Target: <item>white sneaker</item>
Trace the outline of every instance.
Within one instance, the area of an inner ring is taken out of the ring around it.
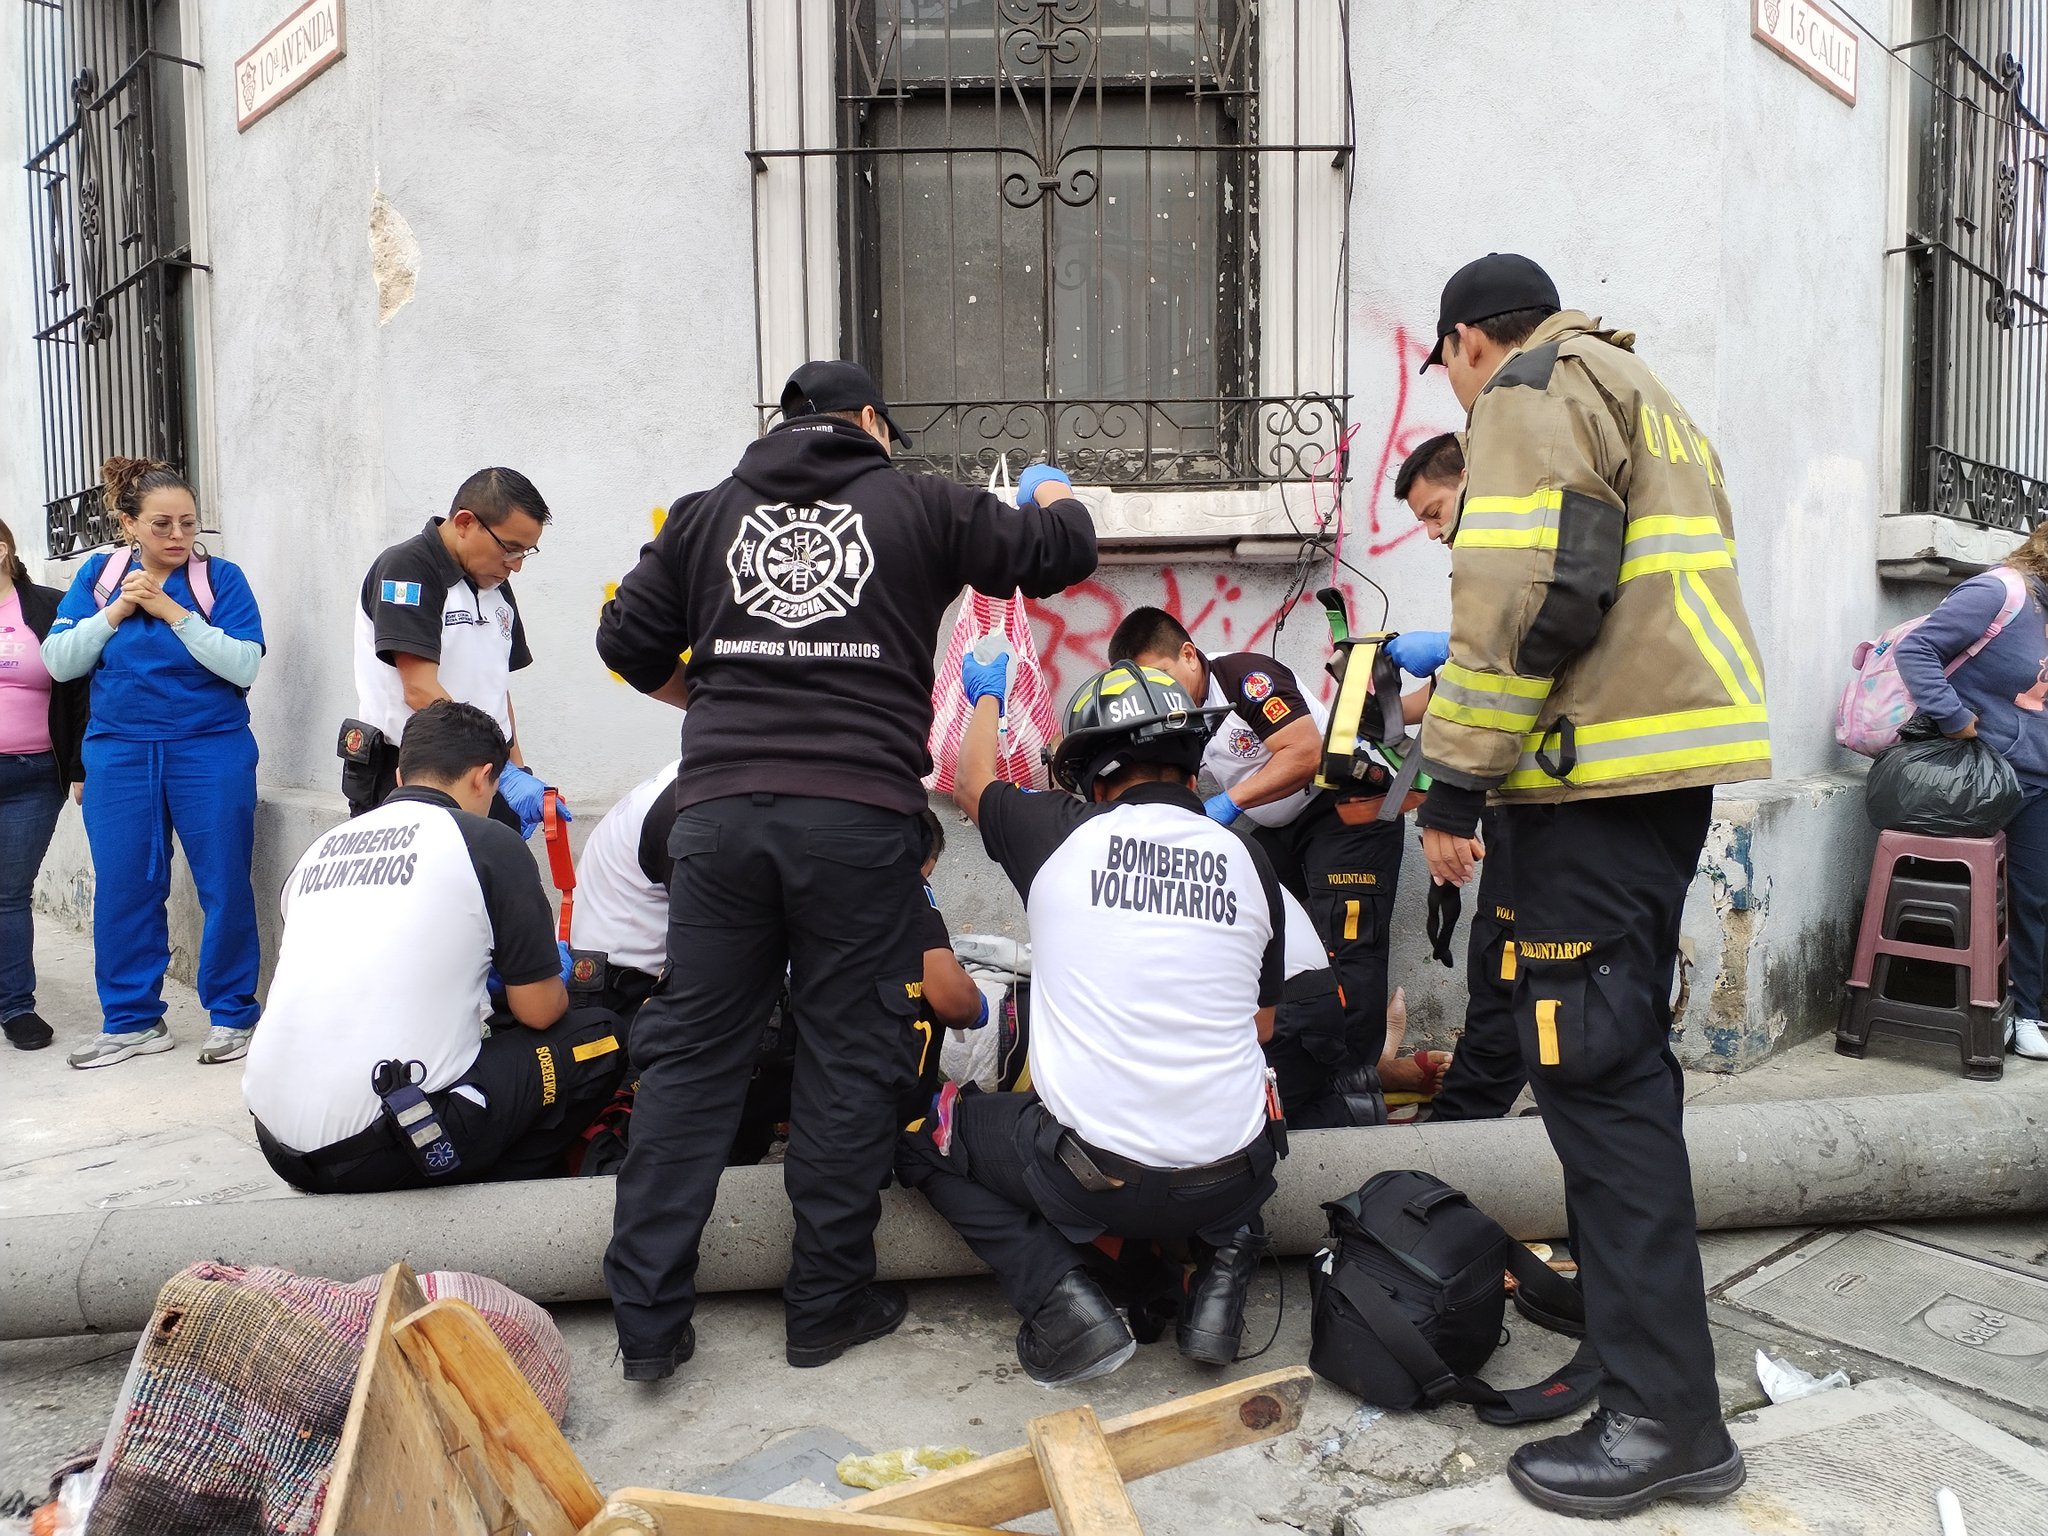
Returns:
[[[2028,1059],[2048,1061],[2048,1025],[2040,1020],[2028,1018],[2015,1018],[2008,1022],[2007,1046],[2019,1055]]]
[[[175,1043],[163,1022],[159,1020],[143,1031],[104,1032],[88,1045],[70,1053],[67,1059],[72,1068],[89,1069],[114,1064],[137,1055],[158,1053],[171,1050]]]
[[[234,1061],[246,1056],[255,1027],[233,1028],[215,1025],[210,1028],[209,1033],[198,1055],[200,1064],[216,1064]]]

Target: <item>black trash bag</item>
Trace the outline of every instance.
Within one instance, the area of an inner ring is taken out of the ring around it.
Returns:
[[[2002,829],[2019,809],[2023,794],[2014,768],[2001,754],[1981,740],[1944,738],[1925,716],[1917,716],[1902,730],[1900,743],[1879,755],[1870,768],[1866,784],[1866,815],[1875,828],[1944,837],[1987,837]]]

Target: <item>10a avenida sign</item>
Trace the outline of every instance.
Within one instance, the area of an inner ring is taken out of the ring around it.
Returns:
[[[344,0],[307,0],[237,61],[233,80],[238,130],[245,130],[345,55]]]
[[[1751,0],[1753,36],[1853,107],[1855,103],[1860,40],[1854,26],[1809,0]]]

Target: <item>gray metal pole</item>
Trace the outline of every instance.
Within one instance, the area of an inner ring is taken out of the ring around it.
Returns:
[[[311,1197],[0,1219],[0,1339],[141,1328],[165,1279],[190,1262],[208,1258],[354,1280],[404,1258],[417,1270],[452,1269],[488,1274],[542,1303],[604,1298],[601,1259],[611,1231],[612,1179],[483,1184],[385,1195]],[[1701,1228],[1721,1229],[2048,1211],[2048,1095],[1909,1095],[1694,1108],[1686,1121]],[[1539,1120],[1523,1120],[1299,1133],[1266,1219],[1283,1253],[1311,1252],[1325,1233],[1320,1201],[1340,1197],[1383,1169],[1424,1168],[1464,1191],[1519,1238],[1555,1237],[1564,1231],[1562,1177]],[[783,1281],[792,1226],[779,1168],[728,1169],[704,1241],[699,1288],[708,1291],[774,1288]],[[980,1273],[982,1266],[918,1195],[888,1190],[876,1242],[882,1278],[921,1279]]]

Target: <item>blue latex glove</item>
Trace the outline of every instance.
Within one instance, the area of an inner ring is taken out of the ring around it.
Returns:
[[[981,993],[979,1015],[974,1024],[967,1027],[971,1029],[979,1029],[986,1026],[990,1020],[990,1011],[987,993]]]
[[[1025,469],[1018,480],[1015,491],[1016,505],[1021,508],[1036,505],[1036,492],[1045,482],[1052,481],[1067,486],[1071,491],[1072,482],[1065,472],[1050,464],[1033,464]]]
[[[500,774],[498,790],[510,808],[521,820],[521,836],[529,838],[542,822],[545,784],[526,769],[508,762]],[[558,812],[564,822],[574,821],[567,804],[557,797]]]
[[[1230,825],[1242,814],[1242,810],[1231,798],[1227,792],[1220,792],[1208,798],[1204,805],[1205,813],[1224,827]]]
[[[1446,631],[1403,632],[1386,645],[1387,654],[1405,671],[1418,678],[1432,676],[1445,664],[1449,655],[1450,637]]]
[[[573,964],[572,952],[569,942],[557,939],[561,981],[566,987],[571,979]]]
[[[971,650],[963,655],[961,670],[963,691],[970,706],[984,698],[993,698],[1001,709],[1006,703],[1007,677],[1012,655],[1005,649],[988,662],[978,661]]]
[[[505,985],[496,967],[492,965],[488,970],[486,980],[487,992],[497,994],[501,999],[505,992]]]

